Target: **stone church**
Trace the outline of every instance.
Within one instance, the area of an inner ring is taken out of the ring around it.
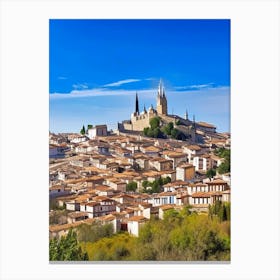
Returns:
[[[136,92],[135,103],[135,111],[131,115],[130,120],[126,120],[118,124],[119,131],[129,131],[142,132],[145,127],[149,127],[149,121],[154,117],[160,117],[161,121],[161,125],[164,125],[170,122],[174,123],[174,127],[181,131],[187,137],[185,138],[191,139],[195,142],[195,121],[190,121],[188,118],[188,113],[185,114],[185,118],[182,118],[176,115],[168,115],[168,104],[166,96],[164,87],[162,81],[160,80],[157,93],[157,98],[156,109],[151,105],[148,109],[148,111],[144,105],[144,110],[140,113],[139,106],[138,94]]]
[[[157,99],[157,105],[155,110],[152,105],[147,110],[145,106],[144,105],[144,109],[141,113],[139,107],[138,95],[136,92],[135,106],[135,110],[131,115],[131,119],[127,121],[123,121],[121,125],[118,126],[122,126],[124,130],[133,131],[143,131],[144,127],[149,127],[149,122],[151,118],[158,116],[160,117],[169,115],[168,114],[167,107],[167,101],[162,81],[160,80],[158,88]]]

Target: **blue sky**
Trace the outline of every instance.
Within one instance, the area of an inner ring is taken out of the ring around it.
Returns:
[[[216,125],[218,131],[230,131],[230,20],[50,20],[49,26],[50,50],[49,62],[50,70],[49,81],[50,103],[50,132],[78,132],[84,124],[101,124],[105,123],[111,128],[116,128],[117,122],[129,118],[134,109],[136,90],[139,96],[140,110],[145,106],[156,105],[156,95],[159,79],[162,78],[168,99],[168,112],[183,116],[187,108],[190,119],[194,114],[197,121],[205,121]]]

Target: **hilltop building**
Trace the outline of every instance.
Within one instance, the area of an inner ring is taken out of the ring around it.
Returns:
[[[162,80],[160,80],[157,93],[157,98],[156,109],[154,109],[152,104],[147,110],[145,105],[142,112],[140,112],[139,107],[139,103],[138,94],[136,91],[135,104],[135,109],[131,116],[130,120],[126,120],[118,124],[118,128],[120,132],[124,132],[128,131],[133,132],[142,132],[145,127],[149,127],[150,120],[154,117],[160,117],[161,121],[161,126],[171,122],[174,123],[174,127],[184,134],[186,138],[196,142],[199,135],[197,135],[197,129],[208,132],[216,133],[215,132],[216,127],[212,125],[203,122],[199,123],[195,123],[195,118],[194,116],[192,122],[189,118],[187,109],[183,118],[179,116],[168,114],[168,104]]]

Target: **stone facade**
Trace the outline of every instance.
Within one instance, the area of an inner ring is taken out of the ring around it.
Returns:
[[[138,94],[136,93],[135,109],[134,113],[131,114],[131,118],[130,121],[125,121],[121,124],[125,130],[138,131],[143,131],[144,127],[149,127],[149,123],[150,119],[159,115],[166,116],[167,114],[167,100],[165,94],[164,88],[162,82],[160,81],[158,89],[157,98],[157,105],[156,110],[154,109],[152,105],[151,106],[148,110],[148,112],[144,107],[144,111],[140,113],[139,111]]]
[[[153,109],[152,105],[147,112],[144,111],[138,115],[134,113],[131,116],[131,130],[138,131],[144,131],[142,130],[146,127],[149,127],[149,123],[150,119],[157,116],[157,111]]]

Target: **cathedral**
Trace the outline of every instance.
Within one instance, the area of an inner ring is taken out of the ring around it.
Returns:
[[[124,130],[133,131],[143,131],[144,127],[149,127],[149,123],[150,119],[157,116],[161,117],[162,116],[166,116],[168,115],[167,108],[167,101],[162,81],[160,80],[158,88],[157,97],[157,102],[156,109],[154,109],[152,104],[147,110],[145,106],[144,105],[144,109],[141,113],[139,109],[139,104],[138,95],[136,91],[135,105],[135,109],[133,113],[131,115],[131,119],[128,121],[123,121],[122,124]]]
[[[142,112],[140,112],[139,107],[139,103],[137,91],[135,98],[135,109],[131,116],[130,120],[123,121],[123,122],[118,124],[119,131],[133,131],[142,132],[145,127],[149,127],[150,125],[149,123],[152,118],[156,117],[160,117],[161,121],[161,126],[171,122],[174,123],[174,126],[187,136],[185,137],[195,140],[195,121],[189,121],[187,111],[184,119],[176,115],[168,115],[168,105],[164,87],[161,79],[160,80],[157,93],[157,98],[156,109],[151,105],[147,110],[145,106]]]
[[[139,107],[139,103],[137,91],[135,98],[135,110],[131,115],[130,120],[125,120],[118,124],[118,131],[126,133],[137,133],[141,134],[146,127],[150,127],[150,120],[155,117],[160,117],[160,125],[161,127],[165,126],[170,123],[173,123],[173,126],[179,133],[180,140],[186,140],[192,143],[203,143],[205,139],[208,139],[220,137],[216,131],[216,126],[205,122],[195,122],[195,116],[193,116],[193,120],[189,120],[187,109],[183,118],[177,115],[168,114],[168,105],[164,87],[162,81],[160,80],[156,97],[156,109],[151,105],[147,110],[145,105],[142,112],[140,112]]]

